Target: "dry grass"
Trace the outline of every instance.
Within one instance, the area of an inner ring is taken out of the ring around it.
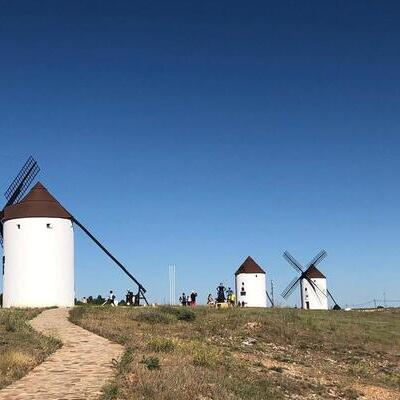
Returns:
[[[48,355],[60,347],[60,342],[52,338],[45,337],[34,331],[26,322],[38,314],[41,310],[4,309],[0,309],[0,388],[5,387],[13,381],[19,379],[35,366],[42,362]]]
[[[379,389],[380,399],[400,399],[400,312],[386,310],[370,313],[358,312],[314,312],[290,309],[226,309],[216,310],[199,307],[189,314],[180,308],[162,307],[150,309],[80,307],[72,311],[70,319],[86,328],[125,345],[128,350],[118,365],[115,381],[105,389],[103,399],[172,399],[176,400],[247,399],[328,399],[333,398],[356,399],[368,389],[374,388]],[[159,362],[159,368],[148,368],[148,364]]]

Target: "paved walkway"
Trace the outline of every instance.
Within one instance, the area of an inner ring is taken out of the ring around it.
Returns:
[[[51,400],[86,400],[98,398],[104,383],[113,376],[112,359],[117,359],[122,355],[123,347],[87,331],[73,324],[68,321],[68,309],[51,309],[43,312],[31,321],[31,325],[38,331],[59,338],[63,343],[63,347],[51,355],[41,364],[35,368],[26,376],[0,391],[0,400]]]

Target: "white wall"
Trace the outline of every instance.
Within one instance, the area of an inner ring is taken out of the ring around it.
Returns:
[[[302,279],[303,301],[304,304],[302,306],[303,308],[307,308],[307,302],[309,302],[309,309],[323,309],[327,310],[328,308],[327,287],[325,278],[310,278],[320,290],[316,289],[316,292],[311,285],[306,279]]]
[[[51,306],[68,307],[74,305],[74,239],[72,222],[68,219],[52,218],[21,218],[4,222],[4,249],[5,263],[3,281],[3,307],[46,307]],[[50,223],[50,229],[46,225]]]
[[[266,286],[266,274],[259,273],[255,274],[243,273],[236,276],[236,301],[240,302],[244,301],[246,307],[267,307]],[[243,293],[242,288],[244,288],[245,295]]]

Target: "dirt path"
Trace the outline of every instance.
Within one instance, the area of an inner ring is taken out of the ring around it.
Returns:
[[[68,309],[51,309],[45,311],[31,321],[33,328],[44,334],[55,336],[62,341],[63,347],[50,356],[47,360],[35,368],[26,376],[0,391],[0,400],[43,400],[47,399],[56,400],[86,400],[98,398],[103,384],[113,375],[112,359],[116,359],[122,355],[123,347],[104,338],[100,337],[77,326],[68,321]]]

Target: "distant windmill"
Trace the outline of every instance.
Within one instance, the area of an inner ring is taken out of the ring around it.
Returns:
[[[340,309],[340,307],[335,300],[327,288],[326,282],[326,278],[316,267],[327,255],[326,251],[322,250],[308,263],[305,269],[288,251],[283,252],[283,256],[300,276],[294,278],[282,293],[282,298],[287,299],[300,283],[301,305],[302,309],[328,309],[328,295],[334,303],[334,309]]]
[[[140,299],[147,301],[144,295],[147,291],[120,262],[70,213],[53,197],[41,183],[37,182],[25,197],[23,196],[40,170],[37,162],[30,156],[27,161],[7,190],[5,194],[7,201],[5,206],[0,212],[0,242],[4,246],[3,269],[3,307],[23,307],[74,306],[74,248],[73,223],[80,227],[134,282],[139,287],[135,301],[138,306]]]

